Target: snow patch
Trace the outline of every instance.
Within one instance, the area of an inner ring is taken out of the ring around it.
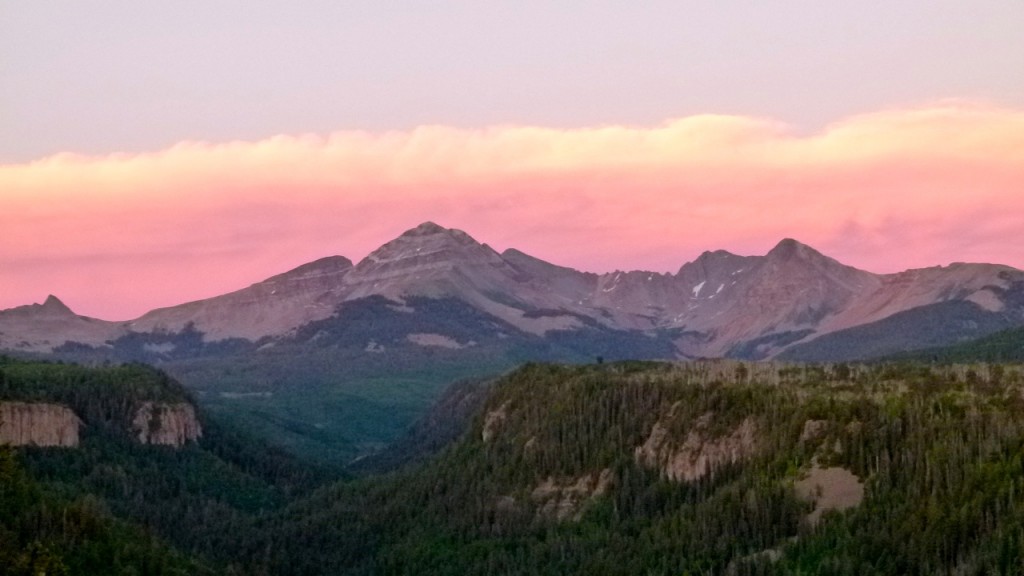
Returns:
[[[223,392],[219,393],[219,397],[227,399],[235,399],[258,398],[269,398],[273,396],[272,392],[265,391],[263,392]]]
[[[703,281],[693,287],[692,291],[693,295],[693,299],[699,297],[699,295],[702,289],[705,285],[707,281]]]
[[[472,342],[465,345],[461,344],[453,338],[441,334],[431,333],[414,333],[407,336],[407,340],[421,346],[432,346],[453,349],[460,349],[473,344]]]
[[[720,293],[724,288],[724,283],[722,284],[720,284],[715,293],[716,294]]]
[[[166,342],[162,343],[147,343],[143,345],[144,351],[156,354],[167,354],[172,352],[176,349],[176,345],[171,342]]]

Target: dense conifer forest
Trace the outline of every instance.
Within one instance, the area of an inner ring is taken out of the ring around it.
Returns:
[[[279,508],[340,475],[294,459],[200,414],[204,435],[198,442],[179,447],[141,445],[132,433],[130,420],[134,409],[147,401],[193,402],[186,390],[163,373],[142,364],[93,368],[0,358],[0,401],[56,403],[69,407],[83,420],[79,447],[0,447],[0,574],[221,574],[230,567],[230,560],[218,548],[234,531],[260,515]]]
[[[0,454],[0,566],[10,574],[109,574],[923,574],[1022,574],[1024,559],[1024,368],[1010,364],[939,365],[922,363],[795,365],[714,360],[683,363],[630,362],[583,366],[529,364],[491,383],[463,433],[433,457],[386,474],[345,477],[268,449],[204,416],[204,438],[181,448],[139,445],[115,425],[96,425],[96,415],[158,396],[187,400],[186,392],[159,372],[140,366],[88,368],[7,360],[0,362],[0,397],[60,400],[87,414],[80,448],[4,448]],[[105,388],[90,401],[90,386]],[[462,387],[478,397],[480,385]]]
[[[1003,331],[981,338],[946,347],[907,352],[889,357],[892,361],[913,361],[946,363],[967,362],[1024,362],[1024,328],[1016,328]]]

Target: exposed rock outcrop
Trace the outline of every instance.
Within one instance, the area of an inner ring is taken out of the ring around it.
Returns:
[[[79,443],[79,428],[83,423],[73,411],[62,405],[42,403],[2,402],[0,406],[0,444],[19,446],[33,445],[42,446],[76,447]]]
[[[531,499],[540,504],[539,515],[561,521],[571,518],[578,521],[582,513],[584,504],[591,499],[601,496],[606,493],[612,482],[613,478],[611,469],[604,469],[599,473],[586,474],[580,477],[561,482],[552,477],[548,478],[531,492]]]
[[[805,500],[814,502],[815,506],[813,510],[806,519],[811,526],[817,525],[823,513],[833,510],[844,510],[859,505],[864,497],[864,485],[857,476],[848,470],[838,467],[820,468],[816,463],[806,477],[795,484],[795,488],[798,496]]]
[[[135,413],[132,424],[133,431],[140,442],[144,444],[151,444],[175,446],[181,446],[190,441],[194,441],[202,437],[202,428],[196,417],[194,408],[190,404],[184,403],[169,404],[165,403],[145,402]]]
[[[647,440],[635,450],[635,457],[640,464],[660,469],[666,478],[677,481],[689,482],[702,478],[722,466],[738,462],[752,456],[756,450],[755,439],[756,425],[749,417],[727,435],[717,437],[711,433],[714,414],[709,412],[698,418],[681,444],[674,443],[668,434],[668,430],[661,422],[655,423]]]
[[[804,425],[800,438],[800,442],[803,443],[809,442],[817,439],[823,435],[827,430],[830,422],[826,420],[807,420]]]
[[[481,436],[484,442],[489,442],[495,435],[507,416],[507,412],[508,402],[504,402],[498,409],[490,411],[486,414],[483,428]]]

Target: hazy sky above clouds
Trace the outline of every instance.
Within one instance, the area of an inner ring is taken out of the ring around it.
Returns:
[[[408,129],[428,123],[474,128],[494,124],[524,124],[566,128],[610,124],[654,125],[666,119],[708,113],[770,117],[809,131],[846,116],[951,97],[981,98],[1024,107],[1024,2],[1009,0],[794,1],[760,2],[749,0],[691,1],[518,0],[514,2],[444,1],[433,2],[177,0],[173,2],[0,0],[0,162],[23,162],[63,151],[97,154],[161,149],[182,140],[251,140],[275,135],[357,129],[374,130]]]
[[[223,293],[330,253],[356,259],[424,219],[459,228],[499,249],[516,247],[552,262],[598,272],[633,267],[672,272],[707,248],[762,254],[782,237],[795,237],[851,265],[882,272],[961,260],[994,261],[1024,267],[1024,252],[1015,240],[1024,228],[1024,7],[1018,0],[863,2],[297,2],[183,1],[165,2],[0,1],[0,308],[42,300],[54,292],[79,313],[124,320],[151,308]]]

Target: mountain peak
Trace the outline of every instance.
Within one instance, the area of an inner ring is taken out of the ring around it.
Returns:
[[[464,231],[453,228],[446,228],[431,221],[427,221],[411,229],[407,230],[389,244],[399,241],[406,242],[413,238],[415,242],[419,239],[435,238],[453,239],[459,244],[480,244]]]
[[[488,259],[500,257],[485,245],[481,244],[461,230],[445,228],[433,222],[428,221],[406,231],[393,240],[383,245],[363,259],[355,268],[360,269],[384,263],[395,263],[403,260],[406,264],[416,261],[422,263],[425,258],[435,262],[456,260],[473,259],[470,255],[479,251],[485,252]]]
[[[771,259],[788,260],[796,258],[805,260],[824,257],[821,253],[809,246],[791,238],[783,238],[775,247],[770,250],[766,256]]]
[[[450,232],[452,231],[437,224],[431,221],[427,221],[422,223],[414,228],[408,230],[401,235],[403,237],[410,237],[431,235],[441,233]]]
[[[393,240],[380,247],[375,253],[388,248],[393,249],[399,246],[423,246],[427,244],[479,245],[481,244],[464,231],[452,228],[446,228],[431,221],[427,221],[404,232]]]
[[[739,256],[728,251],[719,249],[714,251],[706,251],[700,254],[694,261],[683,264],[677,272],[677,276],[683,276],[695,283],[714,275],[733,276],[747,266],[746,261],[749,257]]]
[[[46,299],[42,305],[42,309],[48,311],[58,313],[74,314],[73,311],[54,295],[50,294]]]
[[[698,260],[703,261],[722,260],[736,257],[736,255],[721,249],[713,251],[704,251],[698,258]]]
[[[373,251],[357,264],[346,278],[349,298],[376,295],[399,297],[406,295],[425,295],[433,297],[474,294],[482,287],[494,291],[506,285],[516,272],[492,248],[477,241],[461,230],[445,228],[432,222],[424,222]]]

